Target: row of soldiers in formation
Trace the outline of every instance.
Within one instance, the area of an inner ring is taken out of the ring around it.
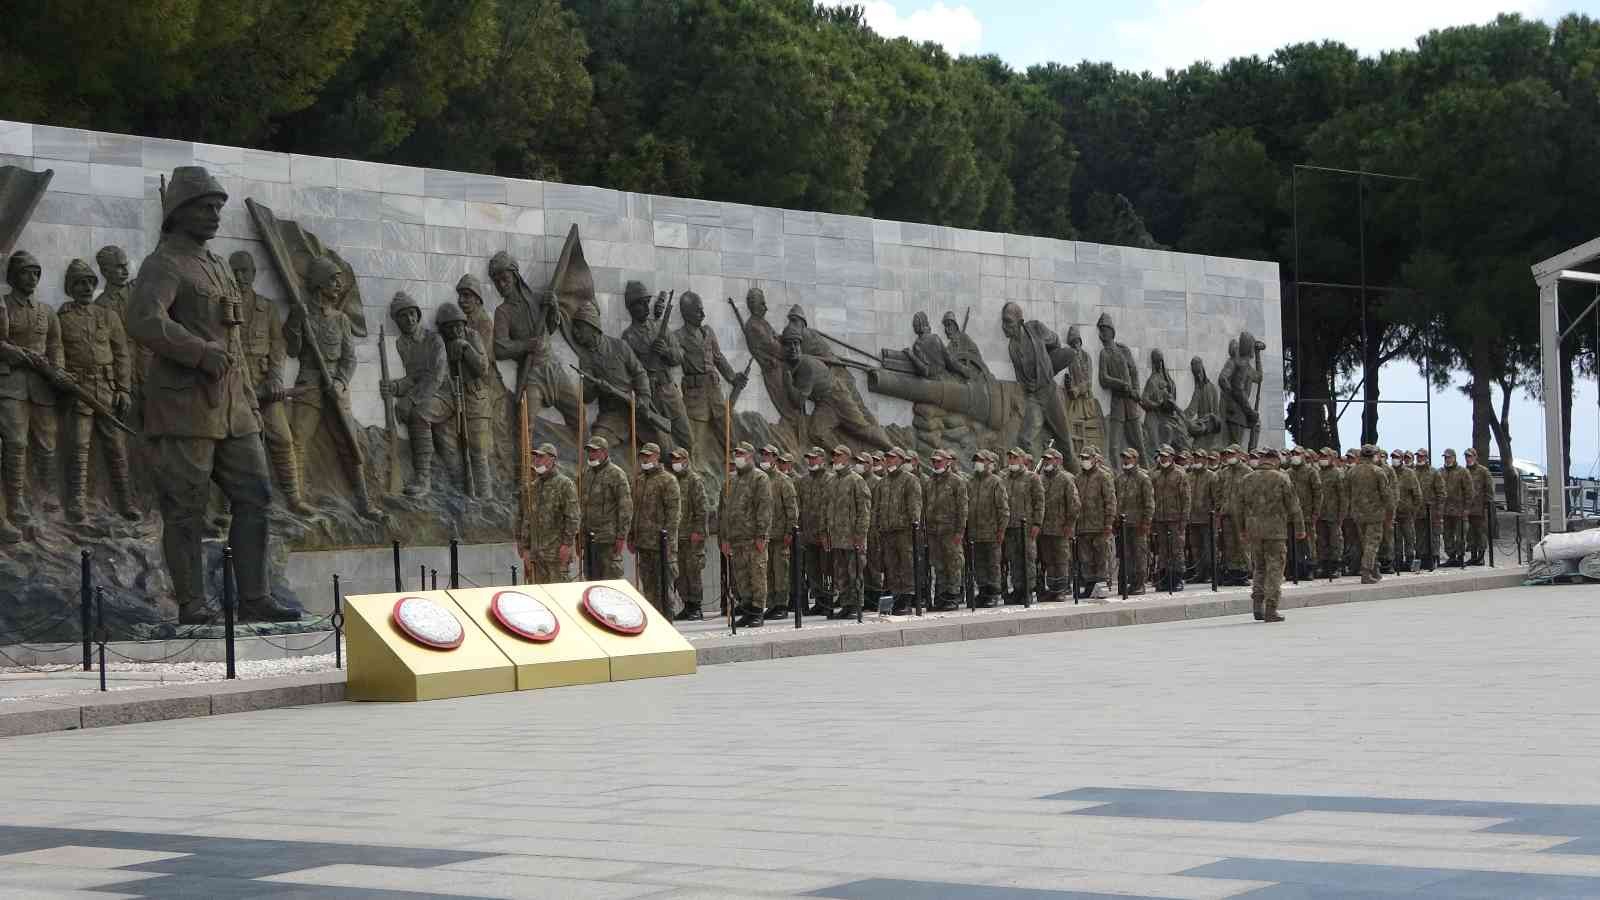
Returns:
[[[917,454],[895,447],[881,453],[812,447],[802,455],[804,474],[797,474],[792,455],[743,441],[734,448],[721,502],[719,548],[728,558],[728,586],[745,628],[788,613],[797,601],[813,616],[855,617],[863,598],[890,598],[897,615],[909,611],[924,588],[935,612],[957,609],[970,582],[975,606],[1066,600],[1076,580],[1079,597],[1102,597],[1120,580],[1129,594],[1212,579],[1213,551],[1224,583],[1251,584],[1260,617],[1277,621],[1276,602],[1288,566],[1318,561],[1323,575],[1360,573],[1364,584],[1436,556],[1441,536],[1453,565],[1482,564],[1491,482],[1471,449],[1462,467],[1447,449],[1442,470],[1430,468],[1427,451],[1385,453],[1370,445],[1341,456],[1330,449],[1183,451],[1162,444],[1152,470],[1142,467],[1137,449],[1124,449],[1114,474],[1096,448],[1082,450],[1072,472],[1053,446],[1036,463],[1024,449],[976,452],[967,476],[950,450],[935,450],[925,471]],[[705,483],[684,449],[674,449],[665,467],[655,443],[640,447],[640,476],[632,481],[611,459],[604,437],[588,442],[582,491],[557,469],[554,446],[543,444],[534,455],[534,514],[529,527],[530,576],[535,582],[568,580],[585,544],[591,553],[590,578],[621,578],[625,546],[634,552],[642,593],[663,613],[682,619],[703,618],[702,574],[710,523]],[[802,585],[791,584],[791,558],[798,552]],[[1289,546],[1301,547],[1302,560],[1289,561]]]

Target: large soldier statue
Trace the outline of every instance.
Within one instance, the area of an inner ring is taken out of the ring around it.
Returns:
[[[202,545],[209,485],[214,481],[230,501],[233,514],[229,542],[233,550],[241,613],[246,619],[293,620],[299,611],[280,604],[271,595],[267,569],[267,507],[270,497],[270,479],[255,401],[238,332],[241,322],[237,287],[225,262],[204,247],[217,233],[227,192],[200,166],[177,167],[162,197],[162,239],[141,266],[129,308],[129,335],[153,354],[145,412],[145,432],[154,445],[156,476],[164,522],[163,548],[179,606],[180,623],[204,623],[213,617],[204,589]]]

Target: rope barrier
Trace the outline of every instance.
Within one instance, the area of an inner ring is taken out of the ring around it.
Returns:
[[[76,607],[62,611],[40,628],[34,628],[40,623],[36,622],[18,630],[16,640],[4,640],[3,645],[21,645],[34,640],[69,618],[78,616],[80,612]],[[78,640],[75,635],[70,641]]]

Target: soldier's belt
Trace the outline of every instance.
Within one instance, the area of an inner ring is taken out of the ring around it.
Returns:
[[[683,387],[701,387],[718,384],[719,380],[718,376],[710,373],[699,374],[695,374],[684,372],[681,383]]]

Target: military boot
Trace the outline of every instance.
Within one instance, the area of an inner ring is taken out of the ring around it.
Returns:
[[[85,519],[85,500],[88,465],[88,448],[84,447],[81,453],[75,450],[73,456],[69,461],[65,475],[65,489],[63,493],[63,503],[66,521],[75,524],[82,524]]]
[[[704,621],[704,616],[703,609],[700,603],[688,604],[686,603],[684,607],[674,619],[674,621]]]
[[[906,594],[896,595],[893,600],[892,611],[892,615],[905,615],[913,611],[914,607],[914,599],[912,595]]]
[[[0,457],[0,467],[3,467],[4,494],[10,517],[15,524],[25,526],[31,523],[32,519],[29,507],[26,479],[26,458],[21,447],[14,447],[8,444]]]
[[[119,514],[128,521],[137,521],[142,518],[133,501],[130,473],[125,461],[122,466],[113,468],[110,479],[114,504]]]
[[[180,601],[178,619],[179,625],[202,625],[207,624],[219,618],[217,610],[203,599],[197,599],[189,601]]]
[[[11,544],[20,542],[24,536],[22,531],[13,526],[2,512],[0,512],[0,544]]]
[[[1276,600],[1267,602],[1262,620],[1267,623],[1274,623],[1286,621],[1279,613]]]
[[[299,474],[299,468],[292,443],[285,446],[271,449],[270,457],[283,497],[284,506],[289,512],[299,516],[310,516],[315,514],[316,510],[304,501]]]
[[[1265,603],[1263,598],[1252,596],[1252,606],[1253,618],[1258,621],[1263,621],[1265,613],[1264,610]]]
[[[431,477],[435,452],[430,436],[416,435],[413,444],[413,476],[404,489],[404,494],[409,497],[417,498],[424,497],[431,493]]]
[[[957,610],[961,608],[961,603],[958,596],[945,594],[937,598],[931,606],[931,610],[935,612],[947,612]]]
[[[377,519],[382,517],[381,512],[373,506],[366,482],[364,465],[356,467],[353,479],[355,506],[358,514],[364,518]]]

